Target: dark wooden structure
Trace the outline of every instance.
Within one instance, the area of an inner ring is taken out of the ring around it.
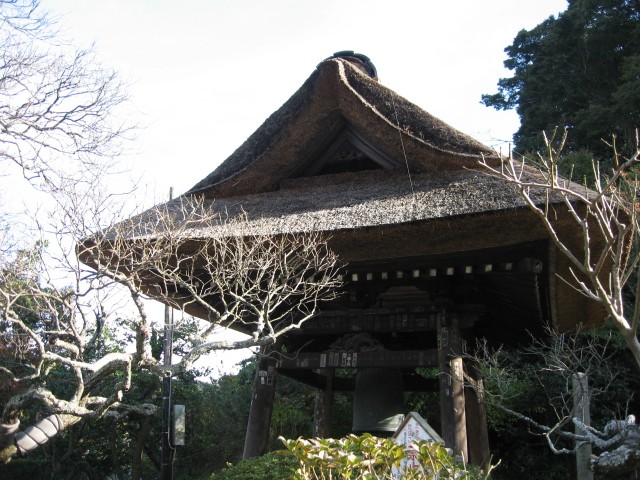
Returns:
[[[289,356],[261,357],[245,447],[245,458],[263,453],[268,431],[276,374],[286,375],[317,388],[315,433],[329,436],[332,392],[355,390],[355,379],[337,376],[336,369],[390,369],[399,374],[405,391],[440,391],[441,434],[447,445],[474,464],[485,464],[488,460],[486,416],[477,390],[467,386],[482,384],[471,365],[464,365],[461,353],[479,337],[498,344],[527,341],[529,333],[542,332],[545,326],[564,329],[601,322],[601,310],[556,277],[569,271],[567,261],[550,245],[547,233],[510,185],[489,175],[478,165],[481,158],[500,163],[496,152],[449,126],[382,85],[368,57],[344,51],[321,62],[303,86],[221,165],[184,195],[205,196],[208,207],[231,214],[246,212],[250,222],[269,225],[274,234],[317,230],[331,235],[331,246],[346,265],[344,295],[283,341]],[[556,226],[567,239],[573,236],[571,224],[559,209]],[[431,379],[415,373],[418,367],[435,372]]]

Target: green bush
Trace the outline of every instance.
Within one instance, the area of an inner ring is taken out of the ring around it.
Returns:
[[[283,480],[292,478],[297,462],[293,455],[282,451],[277,451],[258,457],[240,461],[237,465],[231,466],[213,474],[210,478],[212,480]]]
[[[389,438],[380,438],[367,434],[361,436],[349,435],[341,439],[312,439],[282,440],[288,450],[299,462],[293,480],[317,480],[329,478],[343,478],[357,480],[393,480],[397,478],[408,480],[446,480],[460,479],[475,480],[488,479],[490,472],[484,473],[472,467],[468,467],[456,461],[449,450],[437,443],[422,441],[414,443],[408,448]]]

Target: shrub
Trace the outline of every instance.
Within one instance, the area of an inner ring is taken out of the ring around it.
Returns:
[[[262,456],[240,461],[236,465],[225,468],[220,471],[213,474],[210,478],[212,480],[283,480],[292,478],[293,472],[296,466],[296,459],[287,452],[280,451],[276,452],[272,452]]]
[[[344,478],[356,480],[392,480],[399,478],[410,480],[439,480],[460,479],[477,480],[489,478],[489,473],[483,473],[472,467],[468,467],[456,461],[449,450],[441,444],[423,441],[414,443],[408,448],[388,438],[380,438],[367,434],[361,436],[349,435],[341,439],[312,439],[282,440],[288,450],[298,460],[298,466],[293,477],[294,480],[316,480],[328,478]]]

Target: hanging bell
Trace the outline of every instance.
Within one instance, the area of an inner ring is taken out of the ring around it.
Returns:
[[[356,380],[353,409],[353,432],[358,434],[366,432],[380,436],[387,436],[395,432],[404,419],[404,398],[402,374],[399,370],[382,368],[371,368],[359,370]]]

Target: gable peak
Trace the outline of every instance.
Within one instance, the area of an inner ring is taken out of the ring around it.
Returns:
[[[340,58],[347,61],[363,73],[375,80],[378,80],[377,70],[370,58],[363,54],[356,53],[350,50],[343,50],[335,53],[323,61]]]

